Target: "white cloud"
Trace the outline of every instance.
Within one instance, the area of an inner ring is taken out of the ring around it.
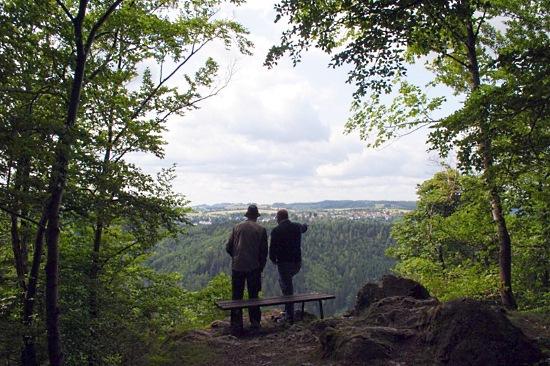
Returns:
[[[176,162],[178,175],[174,188],[189,198],[193,204],[221,202],[266,202],[316,201],[327,199],[383,199],[392,200],[415,199],[416,185],[432,175],[438,169],[425,151],[424,134],[408,136],[381,150],[367,149],[355,134],[344,136],[343,131],[349,108],[353,87],[345,83],[347,76],[344,69],[328,69],[329,56],[315,50],[304,55],[304,61],[294,69],[287,58],[272,70],[263,66],[264,58],[270,46],[277,43],[283,25],[273,23],[274,16],[272,4],[264,0],[254,0],[235,10],[224,9],[224,14],[228,14],[249,28],[255,46],[254,57],[230,55],[221,47],[213,47],[207,52],[228,64],[237,59],[237,70],[228,86],[218,95],[202,103],[200,109],[170,120],[165,138],[168,142],[165,160],[161,161],[149,156],[137,155],[132,159],[150,172]]]
[[[344,160],[319,166],[316,172],[322,177],[338,179],[353,179],[363,177],[422,177],[426,178],[432,175],[439,167],[430,160],[428,154],[422,149],[418,147],[424,147],[423,142],[426,137],[425,133],[419,131],[416,135],[404,137],[394,143],[378,149],[366,149],[358,153],[351,153]]]

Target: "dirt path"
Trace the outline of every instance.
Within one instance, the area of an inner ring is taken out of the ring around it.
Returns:
[[[280,366],[295,365],[330,365],[334,364],[322,359],[318,336],[313,333],[307,323],[298,322],[292,325],[276,322],[271,318],[277,318],[280,313],[276,311],[262,314],[262,328],[252,333],[245,322],[245,333],[239,339],[229,334],[229,321],[220,321],[213,323],[211,329],[194,331],[181,339],[177,343],[185,343],[185,349],[193,345],[197,348],[187,357],[188,364],[205,366],[236,365]],[[197,357],[196,353],[205,348],[208,349],[206,357]]]

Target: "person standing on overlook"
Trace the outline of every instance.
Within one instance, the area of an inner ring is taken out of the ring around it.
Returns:
[[[260,215],[256,205],[250,205],[245,215],[247,220],[238,224],[234,227],[230,236],[226,244],[226,251],[232,258],[232,300],[243,300],[245,283],[246,282],[249,298],[258,298],[258,295],[261,290],[261,274],[266,264],[268,251],[267,232],[265,228],[257,223],[257,219]],[[242,334],[243,328],[243,322],[242,309],[231,310],[231,334],[238,335]],[[255,330],[260,329],[261,312],[259,307],[253,307],[248,309],[251,328]]]
[[[301,234],[306,232],[308,228],[307,224],[294,223],[289,220],[288,211],[285,209],[279,209],[276,215],[276,219],[278,224],[271,232],[271,241],[269,251],[270,260],[277,266],[279,274],[279,282],[283,295],[294,295],[293,278],[301,269]],[[285,307],[286,320],[292,323],[294,319],[294,303],[287,303]]]

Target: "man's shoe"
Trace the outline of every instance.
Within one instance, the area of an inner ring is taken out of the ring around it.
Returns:
[[[290,324],[293,324],[294,322],[294,318],[293,316],[289,316],[289,315],[285,313],[285,321]]]
[[[230,332],[231,335],[236,337],[240,337],[242,336],[244,332],[243,328],[233,327],[231,327]]]
[[[293,324],[294,322],[294,320],[295,319],[286,317],[287,316],[283,314],[283,315],[276,319],[275,322],[281,324]]]
[[[252,323],[250,327],[250,334],[252,335],[256,335],[260,334],[261,330],[261,325],[258,323]]]

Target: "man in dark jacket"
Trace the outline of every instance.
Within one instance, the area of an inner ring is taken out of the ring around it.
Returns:
[[[229,239],[226,244],[226,250],[232,258],[232,299],[237,300],[243,299],[245,283],[246,282],[249,298],[258,298],[258,294],[261,290],[261,274],[266,264],[268,249],[266,229],[257,223],[257,219],[260,215],[256,205],[250,205],[245,215],[247,220],[236,225],[233,229]],[[231,330],[233,335],[241,335],[243,328],[242,309],[231,310]],[[250,322],[253,329],[257,329],[260,327],[261,313],[259,307],[248,308]]]
[[[307,231],[307,224],[292,223],[289,219],[287,210],[282,209],[277,212],[276,219],[279,225],[271,231],[271,241],[269,251],[270,260],[277,265],[279,276],[279,282],[283,295],[292,295],[294,291],[292,279],[300,270],[301,266],[301,234]],[[285,312],[287,321],[293,322],[294,316],[294,308],[293,303],[285,304]]]

